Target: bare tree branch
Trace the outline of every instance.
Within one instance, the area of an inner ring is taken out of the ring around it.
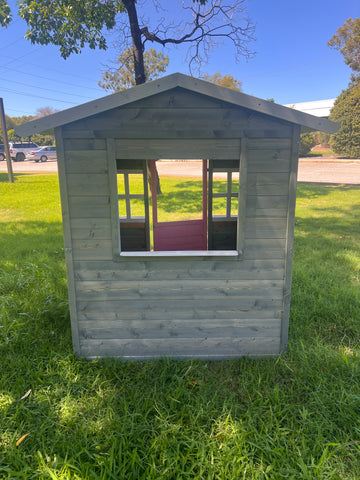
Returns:
[[[143,38],[143,45],[148,41],[158,43],[164,46],[170,44],[174,45],[185,44],[189,44],[188,60],[190,67],[190,71],[193,64],[201,65],[207,59],[210,52],[217,44],[222,43],[226,40],[231,42],[235,50],[235,59],[241,56],[250,57],[254,54],[248,49],[248,43],[254,39],[254,35],[255,27],[247,17],[245,7],[245,0],[208,0],[204,5],[192,2],[187,6],[186,0],[183,0],[183,9],[188,11],[191,15],[192,19],[177,29],[177,34],[173,31],[177,28],[173,25],[165,27],[163,22],[158,23],[157,30],[152,30],[146,25],[141,28],[141,34]],[[171,29],[173,35],[168,35]]]

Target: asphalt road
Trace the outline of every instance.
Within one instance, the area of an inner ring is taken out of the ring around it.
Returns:
[[[360,160],[310,159],[300,159],[299,164],[298,177],[298,181],[304,182],[347,184],[360,184]],[[49,161],[45,163],[38,163],[31,161],[25,161],[23,162],[13,162],[12,164],[14,173],[42,173],[57,172],[57,161]],[[159,169],[159,173],[168,174],[175,174],[172,168],[175,162],[163,161]],[[182,174],[185,176],[196,176],[198,171],[187,164],[182,164]],[[7,172],[7,166],[5,161],[0,162],[0,172]]]

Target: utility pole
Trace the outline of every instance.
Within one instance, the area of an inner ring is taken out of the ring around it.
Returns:
[[[0,97],[0,121],[3,137],[5,154],[6,156],[7,168],[8,172],[9,182],[14,183],[14,179],[13,174],[10,153],[6,124],[5,114],[4,109],[3,98]]]

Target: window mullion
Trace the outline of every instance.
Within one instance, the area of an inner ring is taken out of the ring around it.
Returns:
[[[128,173],[124,173],[124,178],[125,196],[126,212],[126,216],[127,220],[130,220],[131,218],[131,203],[130,198],[129,179],[129,175]]]

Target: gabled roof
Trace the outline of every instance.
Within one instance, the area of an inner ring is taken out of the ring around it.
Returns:
[[[178,87],[238,106],[242,107],[286,121],[304,126],[315,131],[324,131],[331,134],[338,130],[338,124],[325,119],[320,118],[239,92],[179,73],[175,73],[121,92],[110,95],[57,113],[28,122],[15,128],[15,133],[23,137],[30,136],[45,130],[63,125],[137,101]]]

